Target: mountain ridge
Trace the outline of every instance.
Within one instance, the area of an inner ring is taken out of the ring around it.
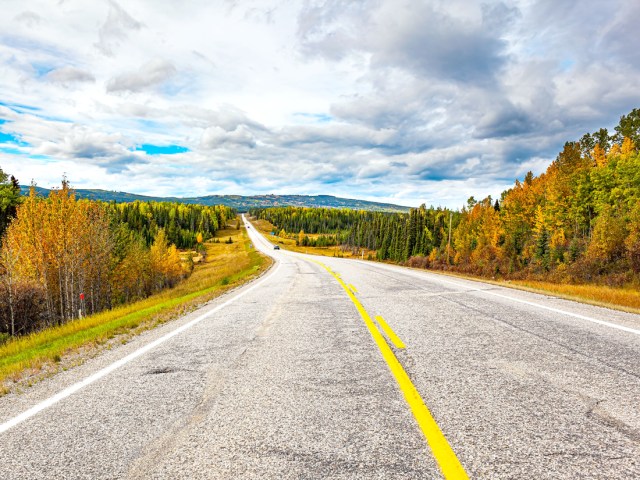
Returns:
[[[214,205],[226,205],[236,209],[241,212],[246,212],[249,208],[290,206],[307,207],[344,208],[359,210],[397,212],[408,212],[411,207],[392,204],[324,195],[281,195],[271,194],[246,196],[240,195],[211,195],[191,197],[169,197],[151,196],[98,189],[74,189],[77,198],[106,201],[114,201],[120,203],[139,201],[174,202],[189,204]],[[35,187],[38,195],[47,196],[51,189]],[[29,186],[21,186],[22,195],[29,195]]]

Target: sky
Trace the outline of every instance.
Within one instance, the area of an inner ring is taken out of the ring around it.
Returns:
[[[540,175],[567,142],[604,127],[612,130],[621,116],[640,106],[639,2],[635,0],[523,0],[515,1],[421,0],[230,1],[224,0],[3,0],[0,21],[0,167],[26,185],[56,186],[65,174],[75,188],[97,188],[160,196],[197,196],[213,194],[326,194],[413,206],[421,204],[459,208],[470,198],[496,197],[529,171]]]

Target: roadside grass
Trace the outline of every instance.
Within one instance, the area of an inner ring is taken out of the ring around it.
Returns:
[[[617,288],[599,285],[573,284],[560,284],[535,280],[500,280],[456,272],[433,269],[426,269],[414,267],[407,267],[415,270],[424,271],[445,276],[480,282],[541,294],[554,296],[565,299],[626,312],[640,314],[640,292],[632,287]],[[383,262],[393,264],[393,262]]]
[[[622,287],[612,287],[594,284],[567,284],[548,282],[536,280],[510,280],[490,279],[485,277],[450,271],[445,271],[433,269],[425,269],[413,267],[406,267],[418,270],[468,280],[477,281],[514,289],[555,296],[560,298],[631,313],[640,314],[640,292],[634,286]],[[384,262],[392,264],[392,262]]]
[[[346,258],[359,258],[370,259],[375,258],[376,251],[364,249],[364,256],[361,249],[355,252],[350,249],[342,250],[339,246],[323,247],[297,246],[295,239],[289,238],[283,238],[277,235],[271,235],[272,231],[278,233],[278,231],[271,223],[266,220],[261,220],[251,219],[251,223],[269,240],[273,243],[278,243],[282,247],[288,250],[300,253],[306,253],[320,256]],[[319,234],[306,234],[309,238],[314,239],[320,236]],[[294,235],[293,231],[288,233]]]
[[[551,295],[566,299],[603,307],[640,314],[640,291],[632,287],[619,288],[597,285],[583,285],[562,284],[533,280],[492,280],[484,277],[452,272],[444,272],[440,270],[427,269],[429,272],[483,282],[538,293]],[[265,220],[258,220],[252,219],[252,223],[265,237],[289,250],[323,256],[351,258],[361,258],[360,254],[355,256],[351,251],[341,252],[338,247],[300,247],[295,245],[295,239],[283,238],[276,235],[270,236],[271,231],[278,231],[272,224]],[[366,260],[370,256],[375,259],[376,251],[365,251],[364,257]],[[309,235],[311,239],[315,235]],[[392,264],[394,262],[384,262]]]
[[[640,313],[640,291],[631,287],[619,288],[597,285],[587,285],[557,284],[549,282],[537,281],[517,280],[519,281],[507,281],[499,282],[501,285],[510,286],[538,293],[552,294],[559,297],[571,300],[575,300],[594,305],[626,311],[632,313]]]
[[[25,382],[29,384],[69,365],[65,360],[78,355],[90,355],[117,342],[125,343],[131,336],[183,315],[230,289],[248,281],[263,272],[271,263],[269,259],[250,247],[250,242],[244,229],[227,228],[216,233],[219,243],[209,242],[205,244],[207,255],[204,261],[196,265],[191,275],[176,286],[142,300],[91,316],[10,340],[0,346],[0,395]],[[234,243],[225,243],[231,237]]]

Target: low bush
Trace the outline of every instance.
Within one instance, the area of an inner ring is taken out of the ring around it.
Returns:
[[[34,283],[22,282],[11,286],[11,295],[9,295],[8,287],[5,284],[0,297],[0,334],[15,335],[19,335],[27,334],[42,328],[51,324],[51,319],[47,316],[46,297],[43,287]]]

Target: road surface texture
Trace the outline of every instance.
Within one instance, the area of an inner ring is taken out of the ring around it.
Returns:
[[[127,344],[40,383],[21,394],[0,398],[0,479],[147,479],[151,478],[396,479],[464,478],[511,479],[640,479],[640,317],[545,296],[376,263],[300,255],[278,250],[249,228],[255,246],[275,257],[277,263],[259,280],[219,298],[186,317],[143,334]],[[394,344],[393,331],[405,346]]]

